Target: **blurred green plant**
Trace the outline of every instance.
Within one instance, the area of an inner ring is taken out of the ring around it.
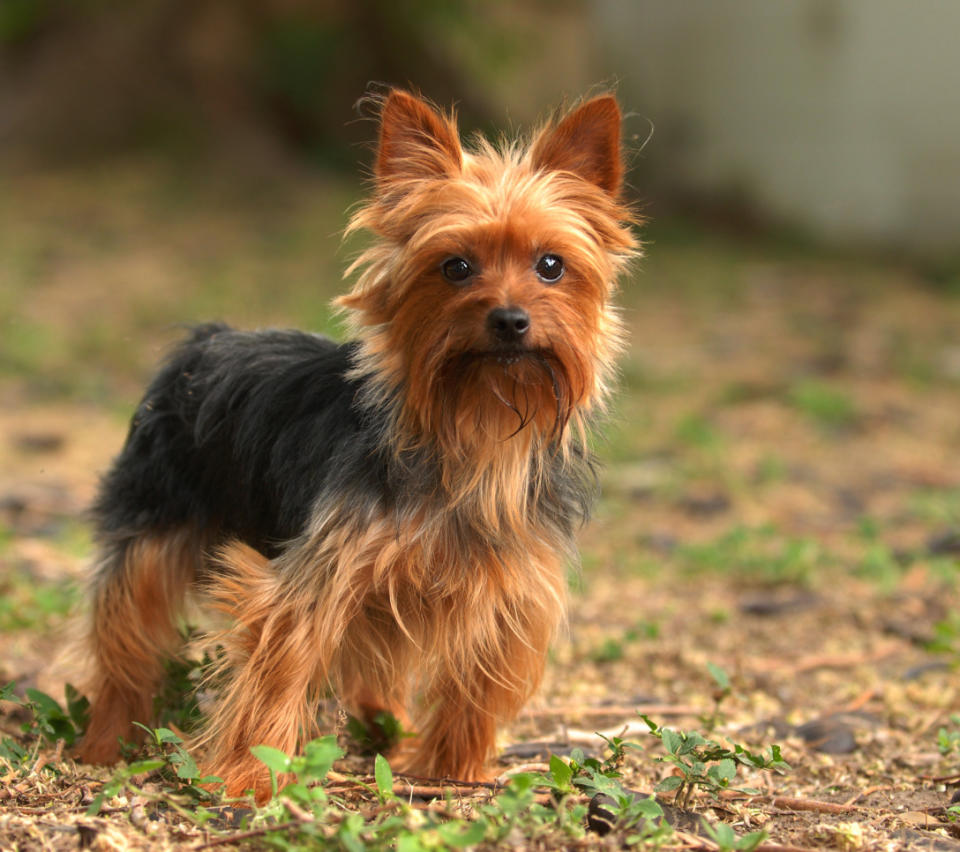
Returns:
[[[946,757],[954,754],[960,752],[960,713],[954,713],[950,715],[950,721],[953,727],[948,729],[946,726],[939,727],[937,734],[937,745],[941,755]]]
[[[69,581],[41,582],[27,570],[13,565],[5,577],[0,578],[0,632],[19,630],[44,630],[56,621],[66,616],[78,601],[80,596],[77,586]]]
[[[808,584],[826,559],[826,554],[819,543],[812,538],[791,536],[782,533],[773,525],[750,527],[737,525],[710,541],[703,543],[684,543],[677,548],[676,555],[682,567],[691,572],[709,571],[771,584]]]
[[[792,406],[821,427],[831,429],[849,428],[857,423],[859,416],[854,400],[848,392],[819,381],[805,380],[794,385],[788,392],[787,399]]]

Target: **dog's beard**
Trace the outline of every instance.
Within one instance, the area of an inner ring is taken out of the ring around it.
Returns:
[[[482,351],[469,351],[451,358],[443,372],[441,382],[444,401],[453,410],[469,407],[498,417],[507,411],[510,431],[501,437],[510,438],[536,423],[551,439],[560,435],[571,414],[571,392],[568,372],[563,363],[551,350],[501,347]]]

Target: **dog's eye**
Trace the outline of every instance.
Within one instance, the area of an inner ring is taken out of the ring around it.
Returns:
[[[559,280],[562,276],[564,272],[563,260],[558,255],[552,254],[544,254],[537,262],[535,266],[535,270],[540,280],[546,283],[553,283]]]
[[[460,257],[453,257],[446,260],[442,265],[441,270],[444,277],[450,282],[459,284],[465,282],[473,273],[473,269],[468,261]]]

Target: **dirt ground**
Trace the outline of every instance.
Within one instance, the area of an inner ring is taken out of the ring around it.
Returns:
[[[575,746],[599,750],[598,731],[639,742],[624,767],[627,786],[648,793],[670,771],[637,715],[638,708],[657,722],[762,749],[778,743],[790,772],[741,774],[735,786],[758,788],[760,795],[695,796],[694,811],[743,832],[765,828],[768,848],[960,849],[960,823],[947,811],[960,783],[960,713],[958,565],[960,543],[960,301],[953,288],[902,263],[818,252],[795,244],[747,242],[687,226],[664,224],[651,228],[646,258],[623,290],[624,314],[630,334],[618,400],[597,451],[605,462],[602,500],[581,538],[583,566],[575,581],[569,628],[554,650],[542,694],[502,736],[505,764],[537,762]],[[100,473],[120,446],[138,386],[161,350],[178,336],[173,324],[223,316],[242,324],[328,325],[325,302],[336,290],[335,230],[348,190],[299,179],[258,205],[226,195],[216,182],[168,199],[168,178],[131,173],[113,183],[101,176],[33,176],[7,181],[24,206],[0,201],[0,248],[12,259],[0,275],[5,364],[0,374],[0,677],[62,698],[64,682],[78,680],[75,621],[91,545],[83,517]],[[162,821],[147,831],[119,804],[92,821],[82,813],[106,773],[62,759],[63,777],[22,777],[0,761],[0,849],[183,848],[199,843]],[[21,712],[0,704],[0,735],[17,737]],[[589,832],[579,846],[610,846],[615,841]],[[707,664],[725,671],[731,688],[722,693]],[[718,848],[703,836],[686,847]],[[91,836],[77,826],[96,823]]]

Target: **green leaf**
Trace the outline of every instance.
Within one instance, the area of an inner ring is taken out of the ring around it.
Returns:
[[[663,810],[659,803],[652,797],[635,796],[629,805],[629,810],[646,819],[655,819],[663,816]]]
[[[89,720],[89,710],[90,704],[86,696],[81,694],[68,682],[65,687],[65,697],[68,716],[78,730],[85,730]]]
[[[650,733],[654,735],[658,735],[660,731],[659,726],[650,719],[648,715],[642,714],[638,714],[643,722],[647,725],[650,730]]]
[[[719,822],[714,825],[704,824],[705,831],[721,849],[733,849],[736,842],[736,834],[730,826],[722,822]]]
[[[196,762],[190,754],[183,749],[178,747],[174,755],[171,756],[171,761],[176,767],[176,773],[178,777],[184,780],[193,780],[197,779],[199,772]]]
[[[727,758],[710,767],[709,774],[713,777],[725,783],[729,783],[736,775],[736,763],[731,759]]]
[[[664,728],[662,731],[662,739],[665,749],[672,754],[677,754],[684,744],[684,739],[680,733],[669,728]]]
[[[393,774],[388,762],[384,756],[378,753],[375,759],[375,769],[374,774],[378,791],[381,801],[385,801],[394,797],[393,788]]]
[[[155,730],[155,734],[156,738],[159,743],[170,743],[179,744],[183,742],[182,738],[168,728],[162,727]]]
[[[735,848],[740,852],[752,852],[762,843],[766,840],[769,835],[765,830],[758,830],[747,834],[741,837],[737,842]]]
[[[282,750],[266,745],[258,745],[250,748],[252,754],[274,772],[281,773],[290,771],[291,762],[289,757]]]
[[[480,820],[470,822],[455,822],[443,823],[437,826],[437,835],[449,846],[460,848],[478,845],[485,839],[487,824]]]
[[[65,718],[65,714],[59,703],[50,696],[43,692],[33,688],[27,688],[25,691],[26,696],[33,704],[38,715],[41,714],[48,715],[57,718]]]
[[[660,781],[654,788],[655,792],[669,792],[677,789],[684,783],[684,779],[679,776],[668,776]]]
[[[726,691],[730,690],[731,684],[729,677],[722,668],[708,661],[707,668],[711,676],[721,690]]]
[[[128,777],[141,774],[145,774],[161,768],[166,765],[166,761],[161,759],[148,759],[129,764],[124,774]]]
[[[573,768],[555,754],[551,754],[549,765],[554,784],[561,791],[565,792],[571,790],[571,783],[574,772]]]
[[[337,745],[336,736],[329,735],[312,740],[306,744],[303,757],[303,767],[301,773],[303,781],[322,781],[333,766],[334,762],[344,756],[344,750]]]

